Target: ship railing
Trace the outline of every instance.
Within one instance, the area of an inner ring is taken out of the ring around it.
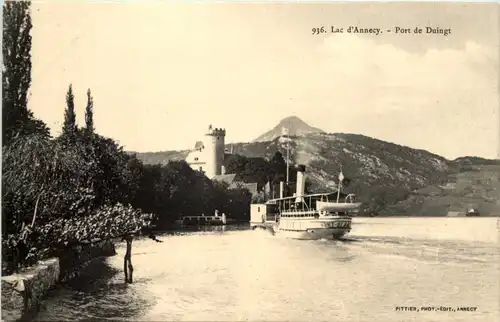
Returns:
[[[317,211],[313,210],[286,210],[285,212],[284,210],[284,215],[288,217],[289,216],[304,217],[302,216],[309,217],[316,217],[315,214],[317,214]]]

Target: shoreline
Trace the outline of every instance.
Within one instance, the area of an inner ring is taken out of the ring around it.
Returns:
[[[38,261],[35,265],[21,269],[13,274],[2,276],[1,281],[1,300],[2,321],[22,321],[36,312],[43,301],[47,293],[58,285],[63,284],[79,276],[80,272],[97,260],[104,257],[108,257],[116,255],[115,244],[114,240],[106,240],[97,243],[88,245],[84,247],[75,247],[68,250],[62,256],[48,258]]]

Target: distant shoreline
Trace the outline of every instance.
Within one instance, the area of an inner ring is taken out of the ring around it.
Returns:
[[[500,214],[488,214],[490,215],[470,216],[448,216],[430,215],[426,216],[408,215],[395,215],[365,216],[353,216],[353,218],[485,218],[500,217]]]

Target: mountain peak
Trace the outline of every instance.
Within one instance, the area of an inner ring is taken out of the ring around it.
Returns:
[[[296,116],[288,116],[280,121],[279,124],[280,125],[284,125],[293,124],[309,126],[303,120]]]
[[[324,131],[318,128],[313,127],[308,124],[298,117],[293,115],[294,116],[289,116],[281,120],[274,128],[258,137],[258,138],[253,141],[256,142],[271,141],[281,136],[283,132],[283,128],[286,128],[290,136],[299,136],[311,133],[324,133]]]
[[[279,122],[292,121],[298,121],[303,122],[300,118],[294,115],[291,115],[293,116],[289,116],[284,118]]]

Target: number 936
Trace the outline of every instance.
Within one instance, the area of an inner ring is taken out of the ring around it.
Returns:
[[[312,28],[312,33],[313,35],[317,35],[323,33],[327,32],[326,31],[324,26],[322,27],[316,28]]]

